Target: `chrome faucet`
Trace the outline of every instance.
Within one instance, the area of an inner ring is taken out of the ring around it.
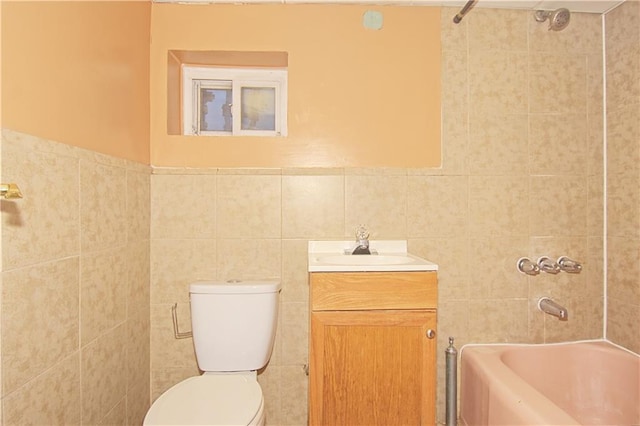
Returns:
[[[352,252],[353,255],[370,255],[371,253],[369,246],[369,233],[367,229],[364,225],[359,225],[356,229],[356,246]]]
[[[543,312],[551,315],[556,317],[561,320],[565,321],[568,320],[568,313],[567,309],[558,304],[548,297],[543,297],[538,300],[538,308]]]

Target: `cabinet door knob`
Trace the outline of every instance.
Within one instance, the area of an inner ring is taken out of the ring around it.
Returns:
[[[433,329],[428,329],[426,332],[426,337],[429,339],[431,339],[435,338],[436,333],[435,332]]]

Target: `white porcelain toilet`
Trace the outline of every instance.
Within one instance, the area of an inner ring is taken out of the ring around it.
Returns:
[[[190,284],[191,316],[193,339],[198,365],[203,375],[189,378],[175,385],[160,396],[148,410],[143,425],[264,425],[265,419],[262,391],[257,381],[257,370],[265,366],[271,356],[276,330],[280,282],[254,281],[222,282],[204,281]]]

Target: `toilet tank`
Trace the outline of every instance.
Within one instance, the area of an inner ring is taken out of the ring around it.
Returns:
[[[226,282],[203,281],[190,284],[191,316],[193,339],[198,365],[201,370],[207,372],[244,371],[257,370],[265,366],[271,355],[275,337],[278,314],[280,283],[273,281],[232,281]]]

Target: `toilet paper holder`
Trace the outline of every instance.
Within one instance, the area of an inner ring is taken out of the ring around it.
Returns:
[[[176,339],[180,339],[191,338],[192,336],[192,331],[184,332],[180,332],[177,314],[177,303],[174,303],[171,310],[172,310],[172,314],[174,334],[174,338]]]

